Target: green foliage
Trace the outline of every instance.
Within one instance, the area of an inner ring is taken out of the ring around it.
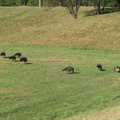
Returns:
[[[38,6],[39,2],[39,0],[0,0],[0,5],[3,6],[12,6],[23,5]],[[77,0],[78,1],[74,0],[70,1],[72,0],[42,0],[42,5],[45,6],[50,6],[48,7],[53,6],[51,7],[56,6],[61,6],[59,5],[64,6],[68,6],[70,2],[74,2],[72,3],[76,2],[80,2]],[[108,1],[107,7],[108,6],[112,7],[115,6],[119,6],[120,3],[119,0],[100,0],[103,2],[101,3]],[[82,0],[81,3],[82,1],[82,5],[89,6],[90,6],[93,4],[90,2],[95,0]]]
[[[58,6],[59,5],[59,1],[55,0],[43,0],[42,2],[43,6],[53,7],[54,6]]]
[[[52,7],[55,6],[59,5],[59,2],[56,0],[41,0],[42,4],[42,6]],[[26,5],[34,6],[38,6],[39,4],[39,0],[29,0],[28,4]]]
[[[6,0],[0,0],[0,5],[3,6],[6,4],[5,1]]]
[[[21,0],[0,0],[0,5],[3,6],[16,6],[21,5]]]
[[[21,0],[21,4],[26,6],[29,1],[30,0]]]
[[[38,6],[39,4],[39,0],[29,0],[28,4],[26,5],[33,6]]]
[[[117,6],[116,0],[110,2],[106,5],[109,7],[113,7]]]
[[[83,0],[82,3],[83,5],[87,6],[91,6],[92,5],[90,1],[91,0]]]

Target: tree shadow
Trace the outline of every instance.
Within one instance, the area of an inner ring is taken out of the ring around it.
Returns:
[[[65,73],[68,74],[79,74],[79,72],[75,72],[73,73]]]
[[[101,11],[101,14],[106,14],[116,12],[120,12],[120,9],[116,7],[111,7],[113,8],[105,8],[104,11]],[[86,11],[84,12],[86,17],[89,16],[95,16],[94,10],[89,10],[91,11]]]
[[[79,74],[79,72],[75,72],[72,74]]]
[[[17,61],[13,61],[16,62],[21,62],[19,60],[15,60]]]
[[[114,7],[112,8],[105,8],[103,15],[104,14],[116,12],[119,12],[120,10],[120,9],[116,8],[118,7]]]

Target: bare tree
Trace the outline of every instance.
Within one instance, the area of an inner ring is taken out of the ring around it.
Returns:
[[[110,2],[110,0],[91,0],[91,2],[93,5],[95,9],[94,10],[95,15],[98,15],[104,13],[104,9],[108,2]]]
[[[21,0],[22,5],[25,5],[26,6],[28,1],[30,0]]]
[[[77,19],[78,11],[82,3],[82,0],[66,0],[66,7],[67,9],[70,13],[74,19]]]
[[[120,0],[117,0],[117,5],[120,10]]]
[[[64,0],[57,0],[59,1],[61,6],[64,6]]]
[[[101,5],[100,7],[101,1],[102,0],[91,0],[91,2],[93,5],[95,9],[94,8],[94,12],[96,15],[101,14],[101,7],[100,9]]]
[[[102,5],[101,3],[102,6],[101,13],[104,13],[105,6],[111,1],[109,0],[102,0]]]
[[[52,1],[48,2],[50,5],[50,2],[52,6],[53,5],[57,3],[58,4],[59,2],[59,6],[60,5],[67,8],[67,9],[70,13],[74,19],[77,19],[78,11],[80,7],[82,4],[82,0],[50,0]]]

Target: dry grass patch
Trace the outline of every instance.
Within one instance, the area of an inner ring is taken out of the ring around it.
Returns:
[[[0,7],[1,11],[0,12],[1,15],[0,20],[1,27],[0,34],[0,43],[1,45],[14,44],[36,44],[43,45],[64,46],[69,46],[73,47],[90,48],[119,49],[120,27],[119,20],[120,22],[120,16],[119,12],[107,14],[105,14],[98,16],[93,16],[85,17],[84,13],[94,8],[90,7],[81,7],[78,14],[78,19],[74,20],[66,9],[62,7],[57,7],[50,10],[35,8],[37,7]],[[3,13],[7,12],[7,14]]]
[[[94,113],[89,113],[81,116],[77,116],[72,118],[65,119],[68,120],[119,120],[120,118],[120,107],[119,106],[117,107],[106,109],[103,110],[95,113],[93,112]]]

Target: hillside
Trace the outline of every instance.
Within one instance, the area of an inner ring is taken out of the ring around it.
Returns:
[[[119,45],[120,41],[120,12],[111,13],[97,16],[93,16],[85,17],[84,12],[94,8],[92,7],[81,7],[79,11],[78,18],[77,20],[73,19],[65,8],[58,7],[50,9],[33,7],[0,7],[0,23],[1,27],[0,32],[0,45],[32,44],[48,45],[57,46],[68,46],[73,47],[88,48],[109,49],[120,49]]]
[[[92,7],[81,7],[79,13],[77,20],[73,19],[65,8],[59,7],[50,9],[46,8],[30,7],[0,7],[0,52],[6,52],[6,57],[0,56],[1,65],[0,74],[0,83],[1,87],[0,92],[0,120],[116,120],[120,119],[120,73],[114,71],[114,67],[120,65],[119,59],[120,49],[120,12],[116,12],[102,15],[85,17],[84,13],[94,8]],[[73,66],[75,71],[74,74],[70,74],[62,70],[68,66]],[[10,59],[8,58],[18,52],[22,52],[22,56],[20,57],[16,57],[16,61]],[[104,70],[100,71],[96,69],[96,64],[102,64]],[[27,57],[28,62],[24,63],[20,62],[21,57]]]

